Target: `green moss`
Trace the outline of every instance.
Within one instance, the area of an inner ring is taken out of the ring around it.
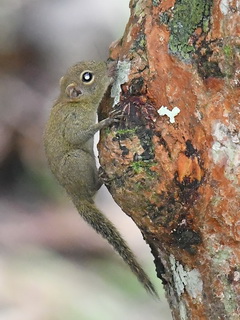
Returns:
[[[130,138],[136,134],[136,130],[135,128],[133,129],[120,129],[116,130],[115,135],[115,137],[119,140],[124,140]]]
[[[235,64],[235,47],[229,44],[225,44],[227,45],[223,46],[224,61],[223,65],[223,69],[226,76],[226,77],[230,78],[234,77],[236,65]]]
[[[145,184],[141,182],[138,182],[134,184],[133,187],[136,192],[140,191],[145,190],[146,186]]]
[[[209,31],[210,23],[209,17],[203,19],[202,24],[203,32],[206,33]]]
[[[107,135],[111,132],[111,129],[108,127],[107,126],[104,130]]]
[[[131,165],[132,169],[133,167],[134,172],[138,174],[139,173],[143,171],[144,171],[145,163],[142,161],[135,161],[137,162],[133,162]]]
[[[198,27],[202,27],[203,31],[207,33],[209,26],[210,13],[212,4],[212,0],[177,0],[175,6],[173,10],[173,18],[170,20],[169,25],[170,31],[171,33],[169,41],[169,48],[172,53],[179,55],[181,59],[186,60],[190,59],[192,53],[195,49],[193,45],[188,43],[190,38]]]
[[[131,136],[135,134],[136,130],[137,129],[118,129],[116,132],[116,134],[121,135],[126,135]]]
[[[131,166],[132,168],[136,174],[140,173],[144,171],[149,175],[151,176],[156,172],[151,171],[151,167],[156,164],[155,162],[151,161],[136,161],[131,164]]]
[[[233,50],[231,46],[229,45],[225,45],[223,48],[223,50],[225,57],[229,59],[233,57]]]

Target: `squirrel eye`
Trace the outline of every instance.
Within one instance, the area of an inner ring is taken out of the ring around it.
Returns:
[[[84,71],[81,75],[80,77],[82,81],[83,82],[87,84],[89,84],[93,82],[94,78],[94,76],[92,72],[90,71]]]

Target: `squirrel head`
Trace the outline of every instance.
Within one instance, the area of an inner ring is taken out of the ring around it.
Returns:
[[[103,95],[112,81],[113,71],[113,67],[104,62],[88,61],[90,62],[80,62],[76,64],[69,68],[64,76],[60,80],[60,95],[59,100],[68,102],[76,104],[77,103],[93,103],[99,104]]]

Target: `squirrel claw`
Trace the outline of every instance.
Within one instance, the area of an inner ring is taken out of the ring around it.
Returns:
[[[112,121],[112,123],[118,123],[123,119],[124,115],[122,111],[123,110],[115,110],[117,109],[113,110],[109,113],[109,119],[113,120]]]

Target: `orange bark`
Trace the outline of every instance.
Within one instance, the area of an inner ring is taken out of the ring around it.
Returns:
[[[125,73],[125,79],[120,84],[120,100],[117,106],[123,112],[123,119],[111,129],[102,133],[100,145],[100,162],[109,179],[109,190],[120,207],[135,221],[151,248],[154,256],[158,276],[162,279],[174,319],[239,319],[240,311],[240,183],[240,136],[239,131],[240,115],[239,6],[238,1],[213,1],[210,6],[206,5],[198,15],[196,25],[192,21],[191,17],[194,13],[180,6],[188,1],[168,1],[135,0],[130,2],[131,16],[122,39],[111,46],[111,58],[125,63],[126,69],[122,71],[120,62],[118,74]],[[200,9],[196,1],[189,1],[196,11]],[[188,35],[181,38],[180,24]]]

